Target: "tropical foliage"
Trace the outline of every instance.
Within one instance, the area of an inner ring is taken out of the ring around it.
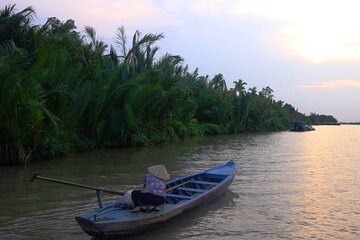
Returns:
[[[314,113],[310,113],[310,114],[307,118],[308,122],[311,124],[319,124],[317,125],[326,124],[336,124],[338,123],[337,119],[330,115],[325,115],[321,114],[321,115]]]
[[[221,134],[251,131],[274,131],[287,129],[289,121],[306,117],[290,105],[273,99],[273,90],[268,86],[258,92],[256,88],[245,89],[247,84],[242,80],[234,81],[234,88],[228,89],[223,75],[219,74],[212,77],[199,75],[197,70],[190,72],[180,56],[168,54],[157,58],[157,42],[164,38],[164,34],[143,34],[139,31],[135,32],[129,42],[124,26],[118,27],[115,39],[116,46],[108,46],[99,39],[94,28],[86,27],[83,35],[77,32],[73,19],[63,22],[55,18],[49,18],[43,26],[33,26],[34,9],[30,7],[15,13],[15,5],[7,5],[0,12],[0,163],[25,163],[31,160],[50,158],[72,152],[99,147],[115,147],[177,141],[187,136],[207,134]]]

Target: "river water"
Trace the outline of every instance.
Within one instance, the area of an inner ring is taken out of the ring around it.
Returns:
[[[360,126],[348,126],[316,126],[316,131],[298,133],[290,132],[251,134],[195,138],[189,139],[182,143],[140,148],[120,149],[96,151],[78,154],[47,162],[33,163],[26,167],[0,167],[0,239],[90,239],[75,222],[74,217],[97,207],[96,192],[40,181],[28,182],[34,171],[39,171],[41,175],[120,191],[140,187],[147,166],[162,163],[166,165],[173,178],[205,169],[232,159],[236,162],[237,174],[228,191],[217,200],[186,213],[152,230],[122,239],[253,239],[360,239]],[[105,203],[115,200],[116,196],[103,194],[103,199]]]

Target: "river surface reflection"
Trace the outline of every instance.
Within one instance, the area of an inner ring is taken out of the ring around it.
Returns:
[[[159,227],[139,235],[127,237],[122,239],[295,239],[360,239],[360,126],[317,126],[316,131],[300,133],[286,132],[193,138],[178,144],[116,150],[106,150],[77,154],[56,160],[31,164],[26,168],[0,167],[0,239],[90,239],[75,222],[74,217],[97,207],[96,194],[91,191],[39,181],[30,184],[29,180],[34,170],[39,171],[41,175],[91,185],[119,190],[124,190],[139,187],[147,166],[162,163],[166,165],[173,178],[206,169],[217,164],[233,159],[237,168],[237,176],[227,192],[221,197],[213,202],[186,213]],[[104,195],[104,203],[115,200],[116,196]]]

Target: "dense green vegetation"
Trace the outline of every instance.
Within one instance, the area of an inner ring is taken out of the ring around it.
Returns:
[[[338,123],[337,119],[330,115],[325,115],[321,114],[321,115],[315,113],[311,113],[307,118],[308,122],[315,125],[316,124],[320,125],[323,124],[336,124]]]
[[[246,83],[241,80],[234,82],[234,88],[228,89],[223,75],[219,74],[213,77],[199,75],[197,69],[191,73],[181,57],[168,54],[157,58],[158,47],[155,43],[164,38],[163,34],[142,34],[137,30],[129,41],[124,27],[118,27],[116,37],[116,46],[108,46],[98,39],[94,28],[86,26],[84,35],[76,31],[76,27],[73,20],[62,22],[56,18],[51,18],[42,26],[33,25],[34,10],[30,7],[18,12],[14,11],[15,5],[7,5],[0,11],[0,92],[0,163],[25,163],[31,160],[50,158],[72,152],[101,147],[115,147],[177,141],[187,136],[210,134],[223,134],[250,131],[275,131],[287,129],[289,120],[305,120],[305,115],[297,111],[292,105],[273,100],[273,90],[268,86],[259,91],[254,87],[246,90]]]

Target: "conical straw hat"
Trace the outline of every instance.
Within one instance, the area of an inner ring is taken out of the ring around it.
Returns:
[[[171,177],[170,176],[167,171],[164,165],[162,164],[158,165],[152,166],[148,168],[149,173],[150,173],[156,177],[163,180],[167,180]]]

